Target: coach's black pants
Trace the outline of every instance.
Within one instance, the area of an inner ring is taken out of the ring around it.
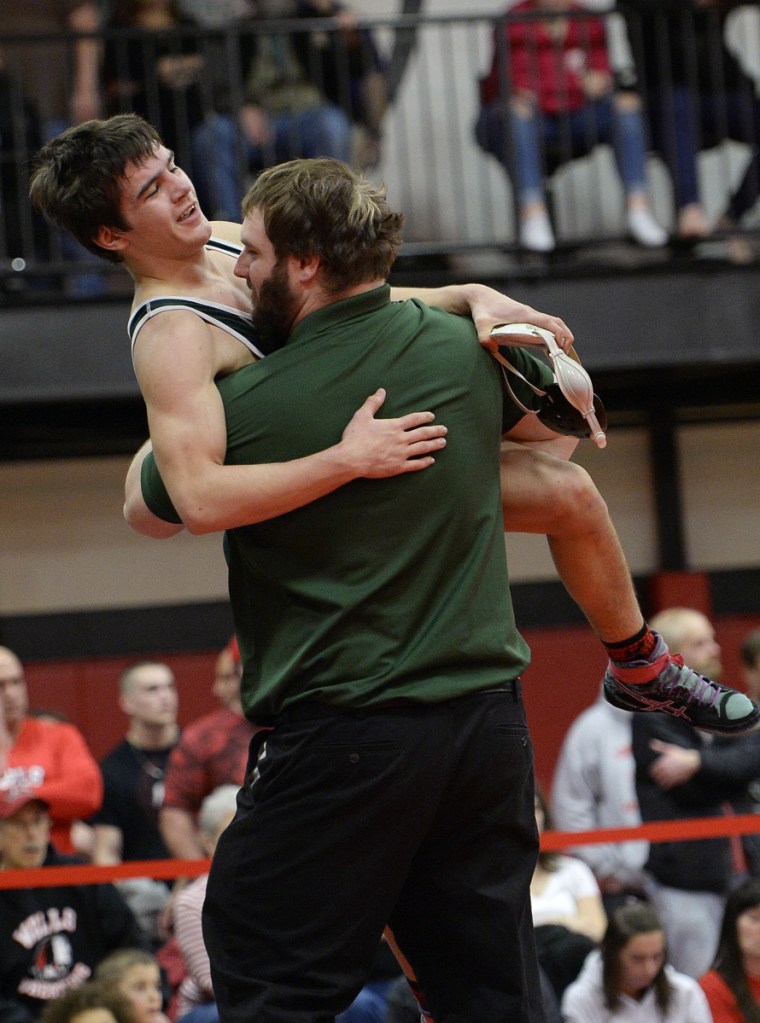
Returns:
[[[213,984],[222,1023],[327,1023],[349,1004],[367,977],[381,932],[389,924],[402,951],[413,965],[437,1023],[541,1023],[542,1015],[528,888],[537,857],[531,745],[517,682],[505,691],[479,694],[433,706],[394,707],[371,712],[335,713],[317,705],[301,704],[278,720],[257,763],[254,749],[236,817],[215,852],[204,910],[204,934],[211,959]]]

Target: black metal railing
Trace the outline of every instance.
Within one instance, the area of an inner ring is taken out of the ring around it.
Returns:
[[[405,212],[405,255],[422,259],[492,250],[522,259],[510,105],[515,95],[507,28],[535,22],[536,16],[413,16],[362,19],[358,46],[327,19],[242,23],[214,33],[184,26],[168,34],[110,27],[99,38],[102,52],[101,99],[104,114],[135,109],[152,119],[197,182],[208,214],[234,218],[240,195],[258,169],[282,157],[271,139],[252,146],[240,126],[240,112],[251,99],[273,110],[299,100],[294,94],[274,100],[281,83],[262,74],[263,55],[291,45],[305,78],[304,91],[320,91],[350,126],[348,157],[387,186],[391,203]],[[759,103],[760,15],[757,10],[737,10],[725,21],[711,14],[702,25],[693,11],[668,17],[665,0],[642,20],[639,4],[622,2],[613,10],[594,10],[603,19],[617,89],[640,96],[650,150],[646,173],[655,216],[673,238],[678,230],[679,183],[673,181],[682,117],[694,117],[699,195],[719,240],[740,238],[750,247],[757,241],[757,204],[750,201],[737,224],[720,221],[748,167],[744,200],[760,195],[760,182],[751,158],[760,143]],[[121,288],[125,275],[102,262],[87,261],[33,212],[26,195],[32,153],[60,122],[44,72],[29,75],[42,45],[59,60],[70,80],[76,53],[76,37],[4,36],[0,32],[0,281],[0,297],[27,292],[88,295]],[[609,144],[596,146],[593,135],[580,148],[561,127],[552,146],[542,143],[541,160],[560,254],[624,243],[627,230],[621,184]],[[497,101],[504,107],[504,158],[501,162],[484,149],[475,132],[480,108],[479,81],[488,74],[496,52]],[[710,118],[700,117],[700,105],[684,108],[680,89],[710,105]],[[309,146],[294,131],[292,150]],[[359,78],[373,74],[374,93]],[[568,20],[581,24],[589,15],[575,13]]]

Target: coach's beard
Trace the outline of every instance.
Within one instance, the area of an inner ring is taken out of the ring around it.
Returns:
[[[289,337],[296,304],[291,291],[284,262],[277,262],[268,279],[262,283],[258,291],[252,313],[252,323],[259,335],[262,350],[268,355],[285,345]]]

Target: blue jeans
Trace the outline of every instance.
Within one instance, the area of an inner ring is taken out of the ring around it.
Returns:
[[[193,158],[192,177],[203,212],[212,219],[240,221],[246,167],[256,170],[294,158],[325,156],[349,162],[351,154],[351,124],[345,112],[337,106],[327,105],[297,114],[273,115],[270,119],[273,135],[272,145],[266,147],[256,146],[242,139],[236,121],[228,115],[211,114],[193,131],[191,141]]]
[[[699,201],[698,165],[697,160],[700,149],[712,147],[725,138],[750,144],[752,155],[741,182],[731,197],[728,213],[735,220],[753,206],[760,194],[760,103],[752,89],[699,94],[686,85],[676,85],[669,89],[652,90],[649,95],[649,116],[654,146],[667,164],[673,183],[677,208]]]
[[[349,1008],[336,1017],[335,1023],[384,1023],[387,1012],[387,995],[393,980],[371,981],[363,987]]]
[[[513,174],[518,195],[522,203],[543,199],[547,162],[549,174],[558,165],[571,159],[586,155],[598,144],[612,144],[618,168],[626,193],[644,191],[646,183],[646,148],[641,111],[619,111],[612,98],[604,98],[587,104],[579,110],[560,115],[535,114],[523,117],[498,100],[488,104],[482,110],[476,126],[476,134],[479,144],[487,151],[496,156],[508,172]]]

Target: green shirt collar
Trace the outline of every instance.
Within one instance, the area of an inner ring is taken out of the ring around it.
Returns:
[[[347,319],[355,317],[361,317],[382,308],[390,303],[390,285],[386,283],[381,286],[348,298],[335,301],[307,315],[294,329],[287,342],[288,346],[295,343],[305,334],[310,337],[329,331]]]

